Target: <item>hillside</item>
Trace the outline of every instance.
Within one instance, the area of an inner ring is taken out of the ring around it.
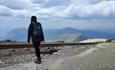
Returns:
[[[67,29],[69,28],[63,28],[65,29],[61,29],[57,30],[59,29],[55,30],[44,30],[44,34],[46,42],[47,41],[61,41],[70,42],[80,40],[79,38],[81,35],[81,33],[79,33],[74,29],[69,29],[71,28]],[[18,28],[16,29],[15,29],[9,32],[7,36],[5,38],[7,39],[19,41],[26,41],[27,39],[27,29],[25,28]]]
[[[59,41],[72,42],[76,41],[77,43],[77,41],[82,40],[82,38],[86,39],[86,38],[82,36],[82,34],[75,29],[71,28],[63,28],[65,29],[53,30],[47,30],[43,33],[45,33],[46,40],[53,41]]]

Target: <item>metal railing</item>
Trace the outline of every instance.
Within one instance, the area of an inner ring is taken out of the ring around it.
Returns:
[[[40,47],[58,47],[69,46],[82,45],[92,45],[97,44],[97,42],[95,43],[78,43],[72,42],[74,43],[70,42],[72,43],[42,43],[41,42]],[[30,43],[31,44],[25,43],[0,43],[0,49],[4,49],[15,48],[32,48],[32,44]],[[100,43],[99,41],[98,43]]]

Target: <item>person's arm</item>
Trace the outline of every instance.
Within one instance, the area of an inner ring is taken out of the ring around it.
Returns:
[[[28,37],[27,42],[30,43],[30,39],[32,34],[32,24],[30,24],[28,30]]]
[[[41,30],[42,34],[41,32],[42,36],[42,41],[44,41],[44,35],[42,27],[42,24],[41,26]]]

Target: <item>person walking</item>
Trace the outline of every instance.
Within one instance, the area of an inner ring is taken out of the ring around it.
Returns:
[[[40,22],[37,22],[37,17],[36,16],[32,16],[31,18],[31,22],[28,28],[28,36],[27,41],[29,44],[31,39],[33,45],[35,49],[35,51],[37,58],[34,62],[40,64],[41,64],[40,50],[40,48],[39,47],[41,42],[44,41],[44,36],[42,27]]]

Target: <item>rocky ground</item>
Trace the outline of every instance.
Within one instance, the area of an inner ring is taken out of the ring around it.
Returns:
[[[59,50],[57,51],[59,52],[55,52],[52,54],[47,54],[41,55],[42,57],[42,64],[36,64],[32,61],[35,59],[34,50],[35,49],[21,49],[17,51],[15,51],[12,49],[7,50],[11,52],[12,50],[12,54],[16,55],[10,55],[7,57],[7,59],[2,58],[0,63],[1,67],[0,70],[115,70],[115,43],[100,43],[96,45],[88,45],[82,46],[84,45],[74,46],[65,46]],[[4,50],[3,51],[2,49],[2,54],[7,55],[7,53],[5,53],[6,50]],[[12,63],[15,62],[14,61],[19,63]],[[7,56],[3,56],[1,57],[5,57]],[[0,50],[0,53],[1,55],[1,51]],[[9,63],[8,62],[11,64],[7,65]],[[15,54],[15,53],[18,52],[16,53],[18,54]],[[7,62],[5,61],[9,61]],[[25,51],[22,51],[23,50]],[[25,54],[26,53],[28,54]],[[10,56],[12,57],[9,57]],[[4,51],[4,53],[3,52]]]
[[[28,49],[24,48],[26,49],[6,49],[0,50],[0,68],[9,66],[21,63],[25,63],[30,62],[33,60],[34,60],[35,54],[34,53],[34,49]]]
[[[6,67],[11,66],[22,63],[29,63],[33,61],[35,61],[33,60],[37,58],[36,57],[34,53],[35,53],[34,50],[34,48],[25,48],[21,49],[1,49],[0,52],[0,68],[2,68]],[[82,45],[78,46],[66,46],[62,48],[57,48],[60,49],[59,51],[52,54],[41,54],[42,60],[43,61],[47,60],[49,57],[52,58],[54,58],[56,61],[57,56],[59,59],[59,57],[63,57],[70,56],[71,54],[71,56],[75,54],[79,54],[79,53],[84,51],[92,47],[96,47],[93,45],[87,45],[83,46]],[[52,55],[54,56],[51,56]]]

